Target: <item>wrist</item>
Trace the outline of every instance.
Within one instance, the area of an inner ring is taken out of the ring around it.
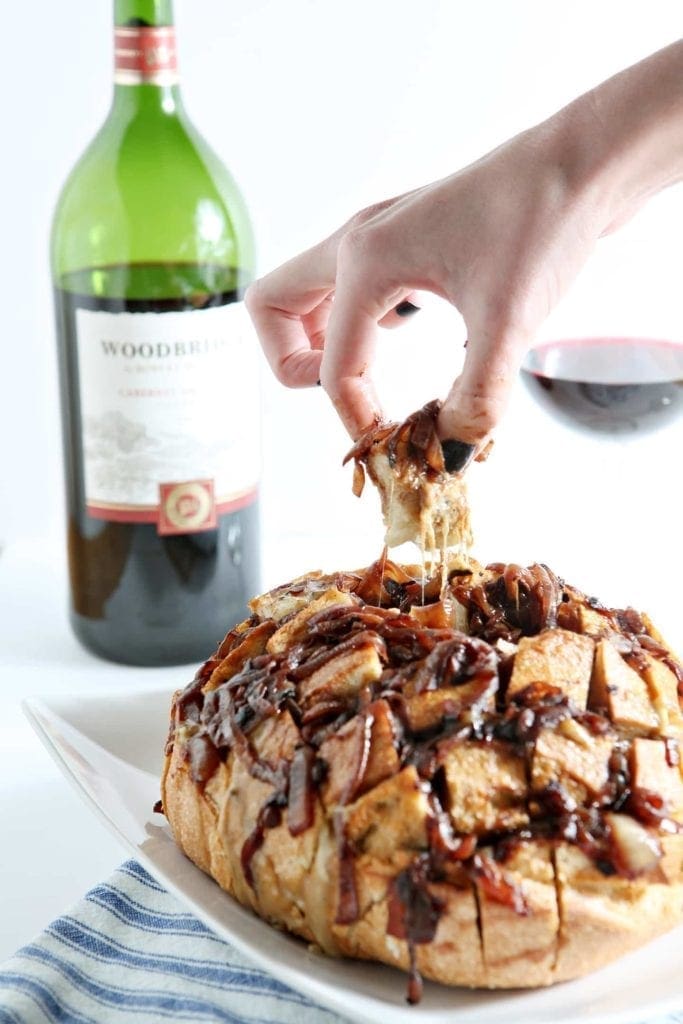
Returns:
[[[672,45],[613,77],[577,99],[550,119],[559,147],[559,159],[573,192],[590,200],[602,220],[601,233],[606,233],[627,219],[646,199],[683,178],[683,41]]]

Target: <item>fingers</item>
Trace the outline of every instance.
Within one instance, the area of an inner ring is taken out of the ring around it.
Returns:
[[[336,270],[336,241],[332,238],[300,255],[253,284],[247,291],[245,302],[254,323],[267,359],[276,377],[286,386],[297,388],[314,386],[320,377],[321,353],[333,293]]]
[[[382,414],[370,372],[377,340],[377,327],[407,294],[411,294],[405,285],[397,286],[389,276],[390,258],[380,238],[373,242],[371,234],[347,234],[339,245],[335,300],[330,314],[321,369],[321,381],[353,439],[381,419]]]
[[[288,262],[255,283],[247,291],[246,302],[269,364],[277,378],[288,387],[310,387],[321,381],[353,439],[381,418],[381,409],[370,374],[376,342],[377,326],[396,327],[420,309],[421,300],[408,281],[399,286],[387,279],[387,268],[395,247],[370,223],[397,200],[392,200],[363,212],[325,241]]]
[[[321,382],[353,440],[382,418],[381,408],[370,373],[376,342],[378,316],[357,305],[355,294],[344,291],[341,296],[337,293],[328,325],[327,338],[320,371]]]
[[[480,332],[470,332],[465,361],[462,372],[453,385],[442,407],[437,426],[441,439],[452,439],[473,446],[480,452],[503,416],[523,357],[530,340],[528,333],[514,329],[508,329],[502,332],[484,329]]]
[[[336,269],[336,238],[332,238],[283,265],[251,286],[247,291],[246,304],[258,333],[264,352],[275,375],[286,386],[296,388],[314,386],[320,378],[322,357],[328,321],[333,304]],[[383,328],[399,327],[411,316],[418,312],[422,301],[418,292],[409,291],[378,321]]]

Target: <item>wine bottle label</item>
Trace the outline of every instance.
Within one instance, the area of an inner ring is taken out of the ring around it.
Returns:
[[[116,84],[131,85],[147,84],[162,85],[172,85],[178,82],[178,78],[175,30],[173,26],[137,27],[124,27],[116,26],[115,31],[115,65],[114,80]]]
[[[162,534],[195,532],[215,528],[218,515],[244,507],[255,499],[260,469],[258,346],[242,302],[198,310],[159,312],[113,312],[79,308],[76,312],[76,325],[86,510],[92,517],[116,521],[155,523]]]

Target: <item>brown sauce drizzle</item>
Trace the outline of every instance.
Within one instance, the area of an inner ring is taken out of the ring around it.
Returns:
[[[296,749],[289,772],[288,801],[288,827],[291,835],[296,836],[301,834],[313,825],[315,814],[315,794],[312,779],[312,772],[316,754],[310,746],[304,746]]]
[[[671,834],[678,834],[683,833],[683,825],[670,817],[670,809],[665,799],[659,794],[643,788],[632,788],[624,805],[625,810],[644,825],[656,827],[661,831]]]
[[[431,482],[440,477],[445,471],[443,452],[436,430],[436,423],[441,406],[440,400],[432,400],[399,424],[391,423],[383,427],[374,425],[360,437],[344,458],[343,465],[354,459],[354,472],[353,491],[358,497],[362,493],[365,479],[364,466],[373,447],[386,442],[387,456],[390,465],[411,464],[419,476]]]
[[[399,767],[415,765],[430,807],[426,822],[427,846],[390,884],[388,934],[407,941],[410,960],[409,1002],[418,1001],[422,984],[416,964],[416,947],[433,939],[444,907],[430,886],[455,875],[480,887],[486,896],[522,914],[529,912],[521,890],[504,870],[504,864],[524,841],[568,842],[580,848],[604,874],[626,874],[606,823],[605,811],[627,813],[647,828],[668,834],[682,832],[661,795],[632,786],[628,739],[616,739],[603,792],[579,805],[557,781],[527,798],[528,824],[513,831],[475,835],[456,835],[449,813],[442,755],[448,745],[466,742],[499,745],[525,759],[529,770],[538,733],[571,718],[596,737],[614,730],[605,714],[577,709],[560,689],[539,681],[504,703],[509,657],[491,645],[501,638],[511,643],[554,626],[579,630],[579,602],[588,600],[555,577],[546,566],[491,565],[491,583],[464,571],[450,575],[450,594],[469,609],[469,636],[447,628],[427,628],[405,613],[411,606],[438,600],[440,589],[382,558],[362,574],[338,574],[337,586],[356,597],[353,604],[328,607],[309,620],[305,636],[285,653],[240,659],[239,646],[264,625],[253,617],[246,629],[232,631],[175,702],[175,723],[189,727],[182,741],[193,781],[203,786],[232,749],[252,776],[273,788],[240,852],[245,881],[253,887],[253,857],[262,846],[267,831],[282,824],[284,813],[290,834],[297,837],[313,826],[327,766],[317,753],[322,743],[355,717],[359,723],[358,741],[351,749],[354,760],[332,821],[339,865],[337,925],[354,924],[360,911],[354,867],[358,851],[346,833],[344,806],[357,798],[371,756],[375,700],[390,707],[391,733]],[[336,657],[370,646],[377,652],[383,669],[381,678],[362,689],[307,704],[300,691],[310,677]],[[647,668],[647,654],[663,661],[673,671],[683,694],[683,670],[669,650],[648,634],[642,618],[632,609],[610,611],[593,599],[587,602],[615,629],[614,642],[637,671]],[[302,737],[291,760],[259,757],[251,733],[267,719],[287,713]],[[412,730],[409,701],[448,688],[440,711],[421,732]],[[240,669],[209,691],[204,687],[226,657]],[[408,443],[421,452],[422,425],[415,420],[413,434],[392,439],[395,452]],[[670,767],[680,764],[679,742],[665,737],[666,760]],[[180,740],[173,730],[167,749]]]
[[[193,781],[202,786],[211,778],[220,763],[220,754],[207,735],[203,734],[193,735],[188,741],[186,748],[186,755],[190,765],[190,774]]]
[[[423,988],[421,976],[417,968],[415,945],[431,942],[435,935],[439,921],[445,908],[445,902],[429,890],[430,870],[429,855],[418,856],[390,882],[388,893],[388,915],[387,934],[406,941],[408,949],[410,963],[407,1002],[414,1004],[420,1001]]]
[[[241,853],[241,865],[245,879],[250,887],[254,889],[254,880],[252,866],[252,860],[254,855],[263,844],[266,830],[277,827],[281,823],[282,817],[282,799],[280,794],[274,794],[263,806],[259,812],[255,826],[243,845]]]
[[[339,880],[338,881],[338,899],[335,923],[343,925],[353,924],[359,917],[359,904],[355,876],[355,851],[347,835],[342,811],[337,811],[334,815],[333,823],[337,847]]]
[[[511,909],[519,915],[524,916],[529,914],[529,907],[519,886],[512,881],[492,858],[483,854],[476,853],[472,860],[471,873],[485,895],[490,899]]]

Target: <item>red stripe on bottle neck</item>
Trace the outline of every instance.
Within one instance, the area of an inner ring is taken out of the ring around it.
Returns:
[[[176,84],[178,77],[175,30],[173,26],[135,27],[125,27],[117,26],[115,30],[115,72],[114,79],[117,84],[152,84],[163,85]]]

